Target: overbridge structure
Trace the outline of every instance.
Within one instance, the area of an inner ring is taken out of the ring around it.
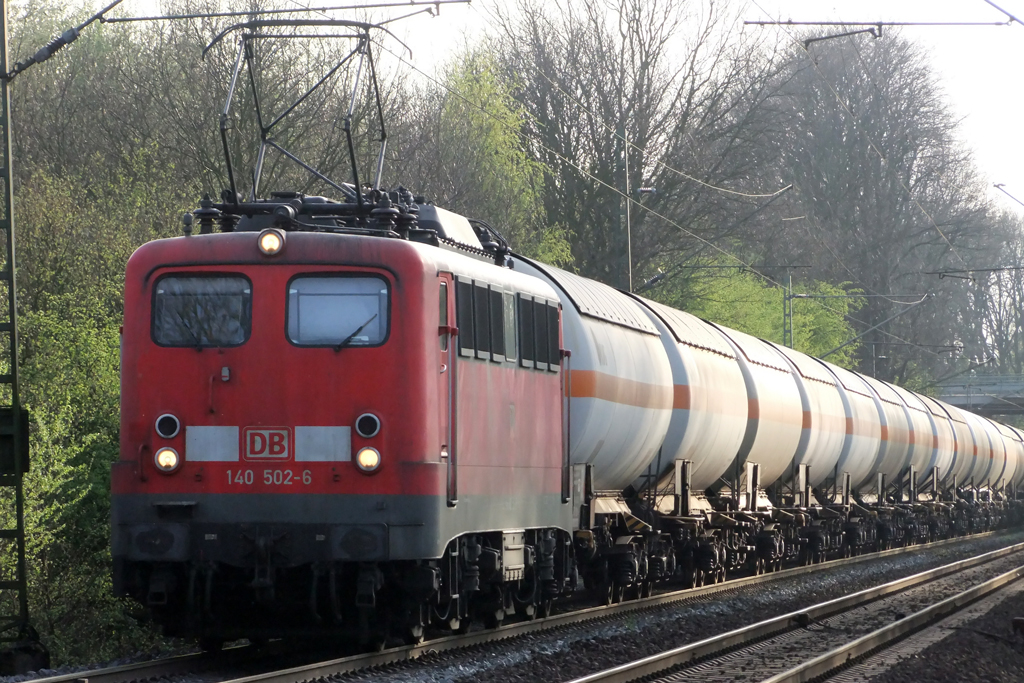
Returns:
[[[978,375],[944,382],[936,388],[940,391],[936,397],[945,402],[965,410],[988,416],[1024,415],[1024,375]]]

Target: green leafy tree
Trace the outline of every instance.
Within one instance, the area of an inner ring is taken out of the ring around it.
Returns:
[[[572,254],[568,231],[560,224],[545,224],[542,200],[545,166],[532,158],[519,132],[524,124],[525,111],[512,96],[513,85],[503,80],[494,55],[483,49],[465,51],[447,65],[439,85],[432,85],[413,96],[421,104],[400,134],[400,156],[394,166],[399,181],[443,207],[488,222],[510,241],[516,250],[554,265],[565,266],[571,264]]]
[[[723,264],[712,264],[711,268],[699,271],[705,274],[675,283],[671,280],[648,295],[653,298],[708,320],[777,343],[783,342],[783,289],[744,269],[713,267]],[[843,297],[859,294],[858,290],[848,290],[823,282],[813,282],[808,285],[794,286],[794,293],[807,296],[794,301],[793,318],[794,348],[811,356],[820,356],[836,348],[857,334],[846,317],[862,306],[863,299]],[[857,343],[853,343],[828,356],[827,361],[851,369],[856,361]]]

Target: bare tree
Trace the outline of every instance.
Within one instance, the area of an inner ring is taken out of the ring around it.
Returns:
[[[530,115],[525,128],[534,154],[552,170],[545,191],[545,209],[550,223],[561,222],[573,233],[573,251],[581,273],[626,287],[626,234],[621,214],[627,177],[624,150],[628,146],[628,185],[633,190],[653,183],[658,192],[632,208],[634,265],[639,275],[652,274],[656,267],[703,249],[708,241],[734,235],[744,222],[726,218],[749,214],[756,204],[742,192],[763,186],[756,173],[755,129],[769,124],[759,117],[773,63],[771,54],[756,48],[750,39],[729,36],[728,17],[718,2],[700,4],[670,0],[621,0],[608,4],[577,0],[560,0],[554,3],[520,0],[514,13],[498,14],[498,48],[509,79],[516,84],[515,94]]]
[[[867,334],[861,368],[870,371],[872,349],[881,348],[886,361],[874,365],[883,377],[906,382],[944,372],[950,355],[930,347],[962,340],[970,346],[984,345],[985,339],[970,331],[971,301],[957,281],[925,274],[930,271],[976,267],[992,261],[1005,237],[995,226],[971,157],[957,141],[958,128],[920,46],[889,33],[885,38],[865,43],[860,37],[822,42],[808,48],[794,47],[776,93],[768,103],[780,131],[766,142],[772,149],[779,180],[793,183],[795,189],[772,209],[777,221],[766,251],[772,259],[791,259],[813,266],[807,276],[834,282],[849,281],[873,295],[934,293],[933,300]],[[903,309],[908,298],[875,296],[860,313],[861,330],[885,321]]]

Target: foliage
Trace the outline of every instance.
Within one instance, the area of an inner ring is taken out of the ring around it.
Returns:
[[[112,320],[98,321],[95,313],[106,304],[86,291],[48,296],[46,309],[25,314],[19,322],[26,348],[22,365],[23,400],[32,412],[32,468],[25,480],[29,592],[33,623],[43,635],[55,662],[88,664],[160,644],[159,636],[131,615],[132,605],[112,597],[109,539],[109,468],[118,455],[119,399],[118,362],[119,333]]]
[[[119,453],[119,326],[121,317],[124,267],[130,254],[140,243],[178,231],[169,219],[186,206],[172,182],[147,152],[140,151],[114,168],[96,158],[93,172],[59,176],[37,169],[18,190],[15,205],[18,231],[22,402],[34,417],[31,437],[32,469],[25,479],[30,607],[35,624],[57,663],[86,663],[160,645],[160,637],[131,614],[136,607],[112,596],[109,539],[109,470]]]
[[[779,344],[783,343],[783,299],[786,291],[745,269],[718,266],[726,264],[703,264],[709,267],[700,272],[707,274],[694,277],[684,282],[659,288],[650,293],[651,298],[711,321]],[[846,317],[861,307],[863,299],[843,297],[858,295],[860,291],[822,282],[814,282],[809,285],[794,285],[794,293],[802,297],[793,300],[793,348],[813,356],[822,356],[857,335]],[[855,342],[829,355],[827,361],[851,369],[859,345]]]
[[[936,298],[827,358],[830,362],[871,372],[872,348],[886,342],[880,375],[913,386],[991,358],[1006,372],[1024,369],[1024,271],[977,273],[974,281],[924,275],[932,269],[1024,264],[1021,221],[992,212],[921,48],[893,33],[868,44],[854,37],[815,46],[813,65],[806,51],[775,48],[759,33],[729,31],[729,6],[712,0],[703,5],[675,0],[566,1],[511,0],[517,11],[498,12],[496,35],[455,55],[435,82],[394,75],[381,84],[389,139],[385,185],[403,184],[436,204],[490,223],[521,253],[624,287],[627,247],[619,215],[627,177],[618,129],[630,140],[628,183],[658,191],[632,200],[632,266],[638,283],[665,269],[667,274],[647,296],[774,342],[782,342],[782,289],[739,269],[686,270],[686,278],[665,264],[731,265],[708,253],[739,249],[751,263],[802,265],[794,308],[795,348],[820,356],[901,309],[894,299],[840,296],[937,292]],[[108,466],[118,455],[118,337],[124,264],[139,243],[177,233],[179,215],[204,191],[217,196],[227,183],[217,125],[235,55],[229,40],[200,60],[205,42],[231,20],[129,26],[94,25],[60,55],[14,80],[15,156],[23,399],[33,412],[33,469],[26,481],[32,611],[57,663],[86,661],[154,646],[161,641],[133,616],[133,606],[110,597]],[[308,99],[274,135],[285,147],[338,181],[351,175],[342,126],[349,82],[342,76]],[[296,46],[270,39],[258,48],[258,87],[267,112],[279,112],[336,63],[343,47],[323,40]],[[21,59],[92,10],[51,0],[29,0],[18,7],[11,50]],[[257,129],[247,84],[237,92],[230,148],[242,191],[256,154]],[[324,184],[271,154],[262,188],[320,192]],[[373,166],[378,133],[368,107],[355,109],[356,153],[362,171]],[[177,0],[164,10],[251,8],[244,0]],[[955,364],[921,345],[949,341],[966,348]]]
[[[404,129],[399,163],[395,164],[400,180],[440,205],[471,217],[487,219],[519,252],[561,266],[568,265],[572,259],[567,230],[557,224],[543,225],[541,194],[546,167],[531,157],[520,134],[526,113],[511,95],[511,85],[503,79],[492,53],[482,48],[458,54],[445,69],[440,86],[418,93],[422,104]]]

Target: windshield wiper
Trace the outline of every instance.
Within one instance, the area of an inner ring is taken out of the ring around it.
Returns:
[[[366,321],[353,332],[349,335],[339,344],[335,347],[335,351],[338,352],[350,344],[356,336],[360,333],[374,320],[378,317],[377,312]]]
[[[195,348],[197,352],[201,352],[203,348],[202,344],[197,334],[192,329],[180,312],[176,312],[177,317],[184,328],[192,338],[195,343]]]

